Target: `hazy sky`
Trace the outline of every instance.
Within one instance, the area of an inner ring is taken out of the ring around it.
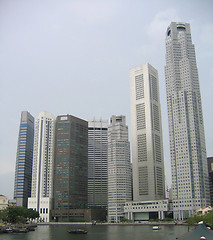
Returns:
[[[0,193],[12,199],[17,143],[21,112],[27,110],[35,117],[43,110],[50,112],[55,116],[62,114],[70,114],[86,120],[94,118],[108,119],[114,114],[122,114],[127,116],[127,123],[130,128],[129,68],[148,62],[158,70],[161,100],[164,143],[165,169],[167,184],[171,185],[168,128],[164,69],[165,63],[165,35],[168,25],[173,21],[189,22],[191,26],[192,40],[195,45],[201,92],[206,136],[207,156],[213,156],[213,109],[212,105],[213,79],[213,0],[181,0],[177,1],[169,0],[69,0],[0,0],[0,113]]]

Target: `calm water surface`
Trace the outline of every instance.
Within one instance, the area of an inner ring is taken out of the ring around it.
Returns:
[[[176,240],[176,238],[181,236],[188,231],[188,226],[161,226],[161,230],[153,231],[151,226],[139,226],[141,225],[133,226],[102,226],[98,225],[94,226],[86,225],[80,225],[76,226],[72,225],[52,225],[50,226],[38,226],[35,231],[26,233],[1,234],[0,235],[0,240],[148,240]],[[86,229],[88,232],[88,234],[71,234],[67,233],[67,230],[75,229],[77,228]]]

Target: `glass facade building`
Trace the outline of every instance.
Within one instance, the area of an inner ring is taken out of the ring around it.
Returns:
[[[108,120],[92,120],[88,122],[88,206],[90,207],[94,206],[99,207],[107,207],[107,149],[108,135],[107,137],[108,131]]]
[[[15,175],[14,192],[14,198],[16,201],[16,205],[18,206],[22,206],[27,207],[27,200],[31,195],[31,189],[32,169],[33,153],[34,131],[34,119],[32,115],[28,112],[24,110],[21,114],[21,118],[19,132],[17,148],[16,163]]]
[[[198,73],[196,62],[195,49],[191,39],[190,25],[188,23],[176,22],[172,22],[168,28],[166,34],[166,58],[165,75],[166,81],[167,103],[169,128],[170,150],[172,177],[173,203],[174,218],[179,219],[183,219],[189,217],[199,209],[204,207],[210,203],[209,194],[208,172],[204,128]]]
[[[82,209],[87,208],[88,204],[88,189],[87,191],[88,183],[88,122],[70,115],[61,115],[56,118],[55,139],[55,150],[54,173],[54,204],[53,217],[58,221],[72,221],[73,216],[70,209]]]

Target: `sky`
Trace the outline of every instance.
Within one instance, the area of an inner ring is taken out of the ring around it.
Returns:
[[[61,114],[70,114],[86,120],[95,119],[109,119],[113,115],[125,115],[130,135],[130,103],[129,80],[129,69],[148,62],[158,70],[161,104],[165,169],[166,181],[167,185],[171,186],[171,177],[166,96],[164,66],[165,68],[165,42],[166,30],[171,22],[185,22],[190,23],[193,43],[195,47],[200,83],[206,139],[207,157],[213,156],[213,109],[212,105],[213,77],[213,0],[181,0],[177,1],[169,0],[64,0],[0,0],[0,150],[0,194],[6,195],[9,199],[13,199],[14,178],[17,144],[21,111],[28,111],[36,118],[41,110],[51,112],[55,117]]]

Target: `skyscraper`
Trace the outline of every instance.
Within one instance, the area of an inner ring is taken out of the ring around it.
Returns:
[[[76,214],[73,213],[73,209],[83,209],[87,208],[88,200],[88,189],[87,191],[88,183],[88,122],[86,121],[70,115],[61,115],[56,118],[55,137],[55,150],[54,173],[54,204],[53,217],[58,221],[74,221],[71,219],[75,218],[75,221],[78,221]]]
[[[120,222],[121,219],[124,218],[124,206],[125,202],[132,200],[131,168],[130,161],[130,144],[128,138],[128,128],[126,124],[125,116],[117,116],[113,115],[111,118],[109,127],[108,128],[108,222]]]
[[[98,207],[107,207],[107,158],[108,126],[108,120],[95,120],[95,119],[88,122],[88,203],[89,207],[95,206]]]
[[[24,110],[21,114],[21,118],[19,132],[17,149],[16,162],[15,176],[14,193],[14,199],[16,199],[16,205],[18,206],[22,206],[27,207],[27,200],[29,196],[30,198],[31,193],[31,189],[32,169],[33,151],[34,131],[34,119],[32,115],[28,112]]]
[[[157,70],[147,63],[130,69],[130,88],[131,110],[132,153],[133,171],[133,200],[136,201],[159,200],[165,198],[165,185],[164,168],[163,145],[162,135],[161,112]]]
[[[33,153],[33,164],[32,183],[31,198],[28,199],[28,207],[38,211],[40,215],[40,219],[43,221],[48,222],[50,221],[50,211],[52,208],[52,196],[53,184],[52,186],[54,151],[54,132],[55,122],[54,117],[52,114],[42,111],[44,112],[40,112],[35,122],[34,150]]]
[[[183,219],[193,214],[196,210],[209,204],[209,195],[208,176],[206,150],[204,131],[204,126],[199,85],[198,72],[196,63],[195,50],[191,38],[190,25],[187,23],[180,23],[172,22],[167,30],[166,37],[166,60],[165,73],[166,81],[167,101],[169,128],[171,165],[172,171],[173,196],[174,218],[179,219]]]

